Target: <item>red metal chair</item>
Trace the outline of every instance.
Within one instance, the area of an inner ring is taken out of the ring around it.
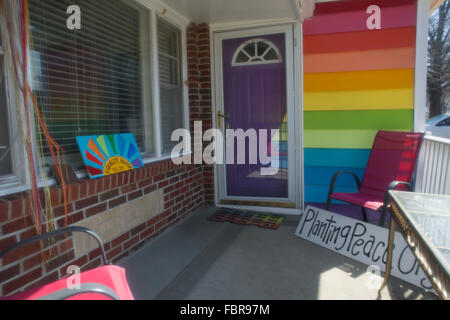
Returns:
[[[102,260],[104,265],[100,267],[80,273],[77,277],[81,283],[73,283],[67,279],[62,279],[46,285],[36,288],[30,289],[20,293],[5,297],[0,297],[0,300],[135,300],[128,285],[124,269],[120,267],[108,264],[103,245],[98,235],[91,230],[81,227],[74,226],[35,236],[20,242],[6,250],[0,253],[0,259],[12,251],[24,246],[33,242],[40,241],[67,233],[78,232],[84,232],[94,237],[99,244]]]
[[[366,208],[372,210],[381,212],[379,224],[383,226],[386,218],[388,201],[388,190],[394,189],[400,186],[403,190],[407,189],[411,190],[410,182],[413,174],[420,147],[424,134],[422,133],[406,132],[378,131],[374,141],[363,179],[361,183],[357,175],[351,172],[343,171],[336,172],[331,181],[327,201],[327,210],[330,210],[331,199],[334,199],[360,206],[361,206],[364,220],[368,222]],[[348,193],[334,192],[335,183],[340,174],[351,174],[355,179],[358,189],[358,193]]]

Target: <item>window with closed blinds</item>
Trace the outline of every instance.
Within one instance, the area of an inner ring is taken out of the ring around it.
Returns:
[[[160,82],[160,102],[162,149],[163,153],[169,153],[177,142],[171,142],[171,136],[173,131],[180,128],[184,128],[183,86],[182,85],[182,68],[181,45],[181,33],[178,28],[160,18],[157,23],[158,43],[159,70]]]
[[[118,0],[79,0],[75,2],[81,9],[81,30],[67,30],[66,20],[69,16],[66,12],[67,7],[75,3],[70,0],[29,0],[30,28],[32,39],[32,65],[33,73],[32,86],[38,98],[49,131],[53,137],[64,149],[65,156],[74,167],[81,167],[82,163],[75,137],[84,135],[126,133],[130,132],[134,134],[141,152],[152,152],[152,122],[145,119],[151,115],[150,106],[143,91],[150,88],[143,88],[144,79],[148,76],[146,62],[149,58],[147,11],[126,1]],[[49,150],[43,147],[44,156],[49,156]]]

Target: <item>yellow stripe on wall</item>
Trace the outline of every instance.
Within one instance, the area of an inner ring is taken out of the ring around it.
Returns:
[[[371,149],[372,147],[375,136],[378,130],[304,130],[304,140],[305,148],[314,148],[347,149]],[[407,129],[392,130],[395,131],[412,131]]]
[[[414,89],[395,89],[391,90],[375,90],[353,91],[339,91],[317,92],[305,92],[304,97],[304,111],[336,110],[394,110],[413,109],[414,103]]]
[[[304,88],[305,92],[338,91],[378,90],[387,89],[414,88],[414,69],[395,69],[391,70],[382,70],[360,71],[324,73],[304,74]]]

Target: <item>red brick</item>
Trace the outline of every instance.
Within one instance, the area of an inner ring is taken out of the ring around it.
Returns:
[[[142,224],[134,228],[130,231],[130,235],[133,236],[134,236],[144,230],[146,226],[145,223]]]
[[[137,190],[137,191],[130,193],[126,196],[128,196],[128,201],[129,201],[133,200],[142,196],[143,194],[142,190]]]
[[[69,225],[76,223],[81,220],[84,219],[84,216],[82,211],[79,211],[75,213],[68,216],[67,223]],[[63,221],[64,221],[64,219],[60,219]]]
[[[80,182],[79,187],[79,198],[83,198],[87,196],[88,186],[88,182],[90,181],[82,181],[84,182]]]
[[[124,172],[122,177],[123,179],[121,185],[128,185],[130,182],[130,173],[128,172]]]
[[[128,232],[116,238],[111,241],[111,246],[114,247],[115,247],[119,245],[128,239],[129,239],[129,234]]]
[[[37,279],[42,275],[42,271],[41,268],[37,268],[3,285],[3,295],[8,295],[12,293],[18,289],[27,285],[31,282]]]
[[[66,212],[66,209],[64,205],[61,206],[53,208],[53,213],[55,217],[60,217],[65,216]],[[72,203],[68,203],[67,206],[67,212],[68,214],[72,212],[73,211],[73,207]]]
[[[73,266],[72,265],[80,267],[84,265],[88,262],[88,258],[87,255],[85,255],[75,260],[70,262],[63,266],[59,269],[61,276],[65,276],[70,274],[67,271],[69,266]]]
[[[151,177],[147,179],[140,182],[139,181],[138,187],[141,188],[147,187],[147,186],[152,184],[153,183],[153,179]]]
[[[19,237],[20,241],[24,240],[37,235],[36,228],[33,227],[29,229],[20,233]]]
[[[75,183],[75,184],[68,185],[67,190],[68,192],[67,197],[68,197],[67,201],[70,202],[74,201],[79,199],[79,192],[80,188],[79,184]]]
[[[17,239],[16,236],[11,236],[9,237],[2,237],[0,240],[0,251],[3,251],[16,244],[17,243]]]
[[[144,189],[144,194],[147,194],[152,192],[156,190],[157,189],[156,185],[152,185],[147,187]]]
[[[42,255],[43,254],[39,253],[29,258],[28,258],[22,262],[24,272],[25,271],[27,271],[43,263],[42,256]]]
[[[60,255],[59,255],[45,264],[46,271],[49,272],[55,269],[60,267],[66,263],[74,259],[74,251],[72,250]]]
[[[107,203],[105,202],[90,208],[86,209],[86,214],[85,212],[86,218],[88,218],[94,215],[104,211],[107,209]]]
[[[174,204],[174,201],[172,200],[170,201],[165,203],[164,205],[164,209],[166,209],[170,207]]]
[[[124,250],[126,250],[135,244],[139,241],[139,236],[135,236],[135,237],[131,239],[123,244]]]
[[[139,237],[141,241],[142,240],[145,239],[151,235],[154,231],[155,230],[154,226],[152,226],[146,229],[141,233]]]
[[[99,248],[97,248],[95,249],[90,252],[89,251],[88,258],[89,256],[89,261],[93,260],[101,256],[101,249]]]
[[[39,287],[53,282],[59,280],[59,276],[58,271],[56,271],[52,273],[47,275],[43,278],[40,279],[31,285],[24,288],[27,290],[28,289]]]
[[[126,194],[137,189],[137,184],[135,183],[134,183],[121,187],[121,192],[122,194]]]
[[[63,253],[73,248],[73,243],[72,238],[68,238],[70,239],[65,240],[59,244],[59,249],[60,253]]]
[[[134,170],[130,170],[132,171],[129,171],[130,177],[130,181],[128,182],[132,183],[135,183],[136,181],[136,171]]]
[[[167,180],[163,180],[165,181],[161,181],[158,185],[159,190],[160,189],[165,187],[169,185],[169,181]]]
[[[166,223],[167,221],[168,220],[164,219],[162,220],[157,224],[155,226],[155,230],[160,230]]]
[[[111,176],[109,175],[102,178],[103,181],[102,188],[100,191],[100,192],[103,191],[108,191],[111,187]],[[96,191],[99,192],[99,190]]]
[[[19,218],[24,216],[24,202],[22,198],[17,198],[15,199],[10,201],[11,211],[11,219],[14,219]]]
[[[122,250],[121,246],[114,248],[106,253],[107,259],[110,260],[114,257],[118,255],[122,252]]]
[[[112,190],[105,192],[100,195],[100,201],[105,201],[115,197],[119,195],[119,189],[115,189],[113,190]]]
[[[76,201],[75,206],[75,207],[77,210],[82,209],[95,204],[98,202],[98,196],[94,196],[81,200]]]
[[[119,175],[117,174],[115,174],[111,176],[111,180],[110,187],[112,189],[116,188],[119,184],[118,181]]]
[[[1,272],[0,270],[0,282],[4,282],[15,276],[17,276],[20,272],[20,265],[18,264],[5,269],[4,268]]]
[[[102,264],[102,260],[99,258],[90,262],[84,266],[82,267],[82,271],[87,271],[95,268],[101,265]]]
[[[10,203],[9,201],[5,201],[1,199],[0,200],[0,223],[2,223],[8,220],[9,218],[9,209]]]
[[[108,202],[108,205],[110,209],[120,205],[126,202],[126,196],[121,196],[121,197],[113,199]]]
[[[155,216],[157,217],[154,217],[146,222],[146,226],[148,227],[153,225],[160,220],[160,216]]]
[[[30,216],[27,217],[18,219],[17,219],[8,223],[7,223],[2,226],[3,235],[11,233],[24,229],[33,225],[32,220]]]

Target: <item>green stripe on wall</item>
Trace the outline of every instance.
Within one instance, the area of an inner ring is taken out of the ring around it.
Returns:
[[[413,125],[413,120],[414,110],[364,110],[360,111],[304,111],[304,126],[305,130],[310,129],[326,129],[330,130],[337,129],[349,130],[354,129],[368,129],[391,130],[398,128],[407,128],[412,131]]]
[[[378,130],[310,130],[304,130],[304,148],[316,148],[361,149],[371,149],[376,134]],[[392,130],[395,131],[412,131],[407,129]]]

